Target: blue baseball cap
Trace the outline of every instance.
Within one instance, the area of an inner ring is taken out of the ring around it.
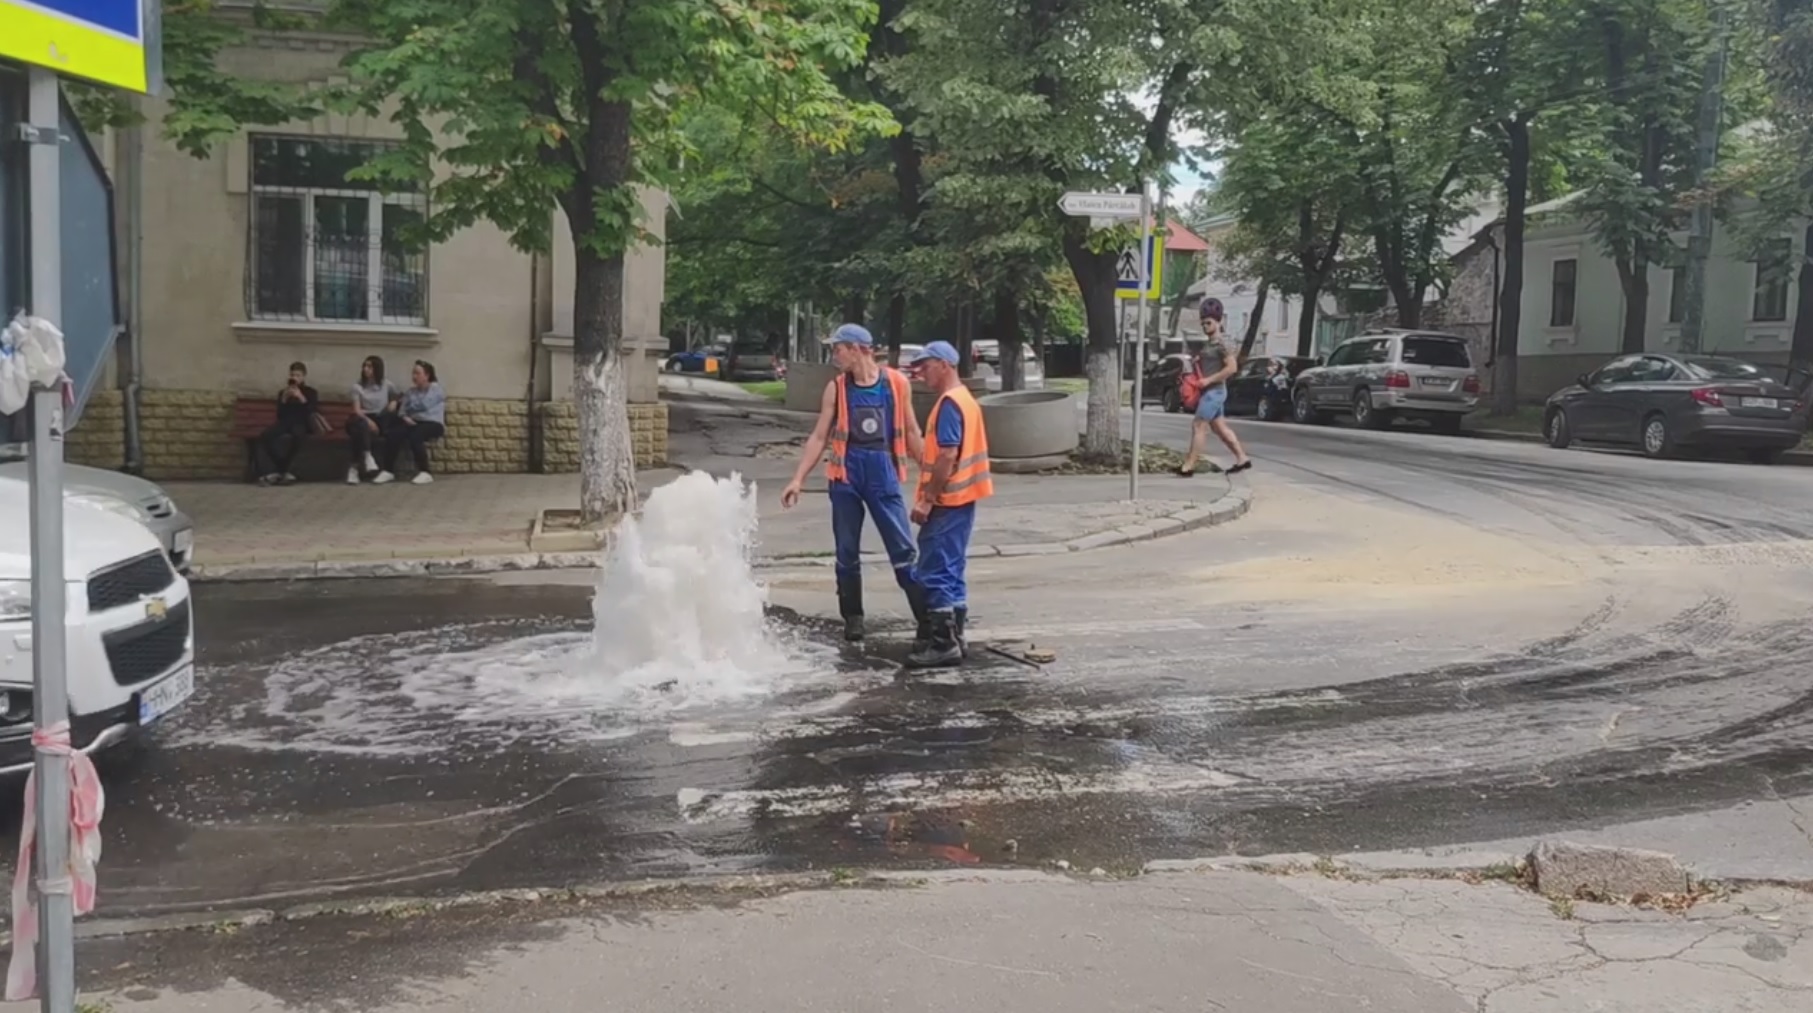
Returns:
[[[925,346],[919,355],[914,358],[913,364],[935,359],[950,365],[955,366],[959,364],[960,358],[956,349],[946,341],[933,341]]]
[[[826,344],[851,344],[863,347],[874,347],[874,338],[870,331],[861,325],[852,323],[845,323],[836,328],[825,341]]]

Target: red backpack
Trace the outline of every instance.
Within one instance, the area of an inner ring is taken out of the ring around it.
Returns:
[[[1181,406],[1186,410],[1193,412],[1198,406],[1206,385],[1199,361],[1193,360],[1189,371],[1181,375],[1178,382]]]

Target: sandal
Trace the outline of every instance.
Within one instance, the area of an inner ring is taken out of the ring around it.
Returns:
[[[1235,465],[1228,469],[1226,473],[1230,475],[1235,474],[1249,470],[1253,467],[1253,461],[1249,458],[1248,460]]]

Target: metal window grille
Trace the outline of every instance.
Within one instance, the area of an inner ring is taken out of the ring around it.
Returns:
[[[421,222],[428,209],[424,195],[383,191],[375,183],[347,178],[350,172],[392,146],[370,141],[256,135],[251,138],[251,202],[246,290],[247,311],[251,319],[426,326],[428,293],[427,251],[404,242],[407,228]]]

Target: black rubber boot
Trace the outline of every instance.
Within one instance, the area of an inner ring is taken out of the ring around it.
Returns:
[[[845,640],[852,643],[862,642],[865,636],[863,595],[861,574],[848,575],[839,574],[836,579],[840,613],[843,619]]]
[[[955,638],[962,656],[968,658],[968,646],[966,632],[968,613],[968,606],[959,606],[953,609],[954,629]]]
[[[962,653],[956,641],[954,615],[949,611],[934,611],[928,614],[931,637],[925,649],[915,651],[907,656],[906,667],[913,669],[953,668],[962,662]]]
[[[931,640],[930,613],[925,590],[922,586],[914,584],[904,589],[911,610],[916,622],[916,630],[912,648],[913,653],[920,652],[926,649]]]

